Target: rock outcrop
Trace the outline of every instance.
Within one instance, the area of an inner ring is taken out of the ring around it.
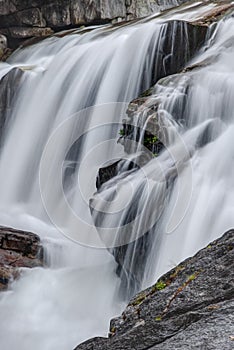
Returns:
[[[165,1],[161,0],[155,0],[151,1],[147,0],[103,0],[99,1],[95,0],[28,0],[0,0],[0,32],[8,36],[11,47],[19,45],[25,39],[33,37],[44,37],[49,35],[56,31],[66,28],[83,25],[113,23],[125,20],[130,20],[146,16],[162,9],[170,8],[188,0],[169,0]]]
[[[20,273],[18,268],[24,267],[31,268],[41,266],[43,266],[43,249],[40,243],[40,238],[36,234],[19,230],[4,227],[0,227],[0,291],[7,289],[10,282],[14,279],[19,277]]]
[[[178,349],[204,349],[208,350],[233,349],[234,335],[233,331],[234,315],[234,230],[230,230],[219,239],[210,244],[193,257],[186,260],[178,266],[160,278],[156,284],[133,298],[126,309],[120,317],[111,321],[109,338],[96,338],[79,345],[75,350],[130,350],[163,349],[167,350]]]

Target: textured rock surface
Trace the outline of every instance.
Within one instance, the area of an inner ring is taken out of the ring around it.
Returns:
[[[43,265],[43,249],[40,243],[39,237],[35,234],[28,232],[13,229],[4,227],[0,227],[0,291],[6,289],[11,281],[19,276],[19,267],[26,267],[31,268]]]
[[[101,338],[96,338],[79,345],[75,350],[128,350],[165,349],[169,350],[180,349],[204,349],[208,350],[233,349],[234,341],[234,242],[234,230],[229,230],[223,237],[212,243],[192,257],[188,259],[162,277],[155,285],[137,295],[130,303],[120,318],[112,320],[110,328],[110,335],[109,339]]]
[[[115,23],[124,20],[129,20],[142,17],[153,13],[161,9],[172,7],[181,3],[186,2],[186,0],[166,0],[168,1],[159,0],[71,0],[0,0],[0,31],[9,37],[10,46],[15,46],[20,43],[20,39],[24,39],[29,37],[46,36],[59,29],[74,26],[105,23],[111,22]]]
[[[4,61],[8,51],[7,44],[7,40],[6,36],[0,34],[0,61]]]
[[[10,117],[15,105],[15,97],[17,92],[20,87],[23,77],[24,72],[20,69],[18,68],[14,68],[0,80],[0,146],[2,142],[2,137],[3,128],[5,127],[6,123],[10,121]]]

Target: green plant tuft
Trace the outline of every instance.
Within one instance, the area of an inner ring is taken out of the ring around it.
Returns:
[[[168,285],[166,283],[160,280],[160,281],[157,282],[155,286],[157,290],[162,290]]]

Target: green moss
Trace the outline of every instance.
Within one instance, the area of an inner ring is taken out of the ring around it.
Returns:
[[[143,302],[147,296],[145,293],[143,293],[139,294],[139,295],[132,303],[133,306],[136,306]]]
[[[161,318],[163,317],[159,316],[155,318],[156,319],[154,320],[159,322],[163,319]]]
[[[190,282],[196,279],[198,275],[198,273],[196,272],[192,274],[188,277],[187,282]]]
[[[154,135],[149,135],[151,136],[145,136],[144,139],[144,144],[147,145],[153,145],[158,141],[158,137]]]
[[[153,89],[151,88],[143,92],[140,96],[141,97],[148,97],[152,95],[153,91]]]
[[[168,285],[166,283],[160,280],[161,281],[158,281],[155,285],[156,290],[162,290]]]
[[[125,134],[124,129],[120,129],[119,131],[119,135],[122,136],[126,135]]]

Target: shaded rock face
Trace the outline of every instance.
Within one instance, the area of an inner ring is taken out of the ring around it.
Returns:
[[[40,243],[40,239],[37,235],[30,232],[27,232],[4,227],[0,227],[0,291],[7,289],[9,283],[20,275],[19,268],[24,267],[31,268],[41,266],[43,266],[43,249]]]
[[[19,45],[23,39],[31,37],[38,37],[50,35],[54,31],[61,29],[82,25],[112,23],[143,17],[165,8],[169,8],[187,1],[185,0],[169,0],[165,1],[159,0],[108,0],[41,0],[0,0],[0,32],[8,36],[11,48]]]
[[[234,230],[230,230],[221,238],[215,241],[199,252],[193,257],[186,260],[165,275],[152,287],[142,292],[132,299],[125,311],[120,317],[111,321],[109,339],[95,338],[78,346],[75,350],[129,350],[164,349],[168,350],[175,349],[204,349],[208,350],[233,349],[234,300]]]
[[[8,125],[6,124],[10,122],[10,117],[14,108],[15,104],[15,97],[17,92],[21,85],[23,78],[23,76],[24,72],[20,69],[18,68],[14,68],[0,80],[0,146],[2,145],[3,141],[3,129]]]

